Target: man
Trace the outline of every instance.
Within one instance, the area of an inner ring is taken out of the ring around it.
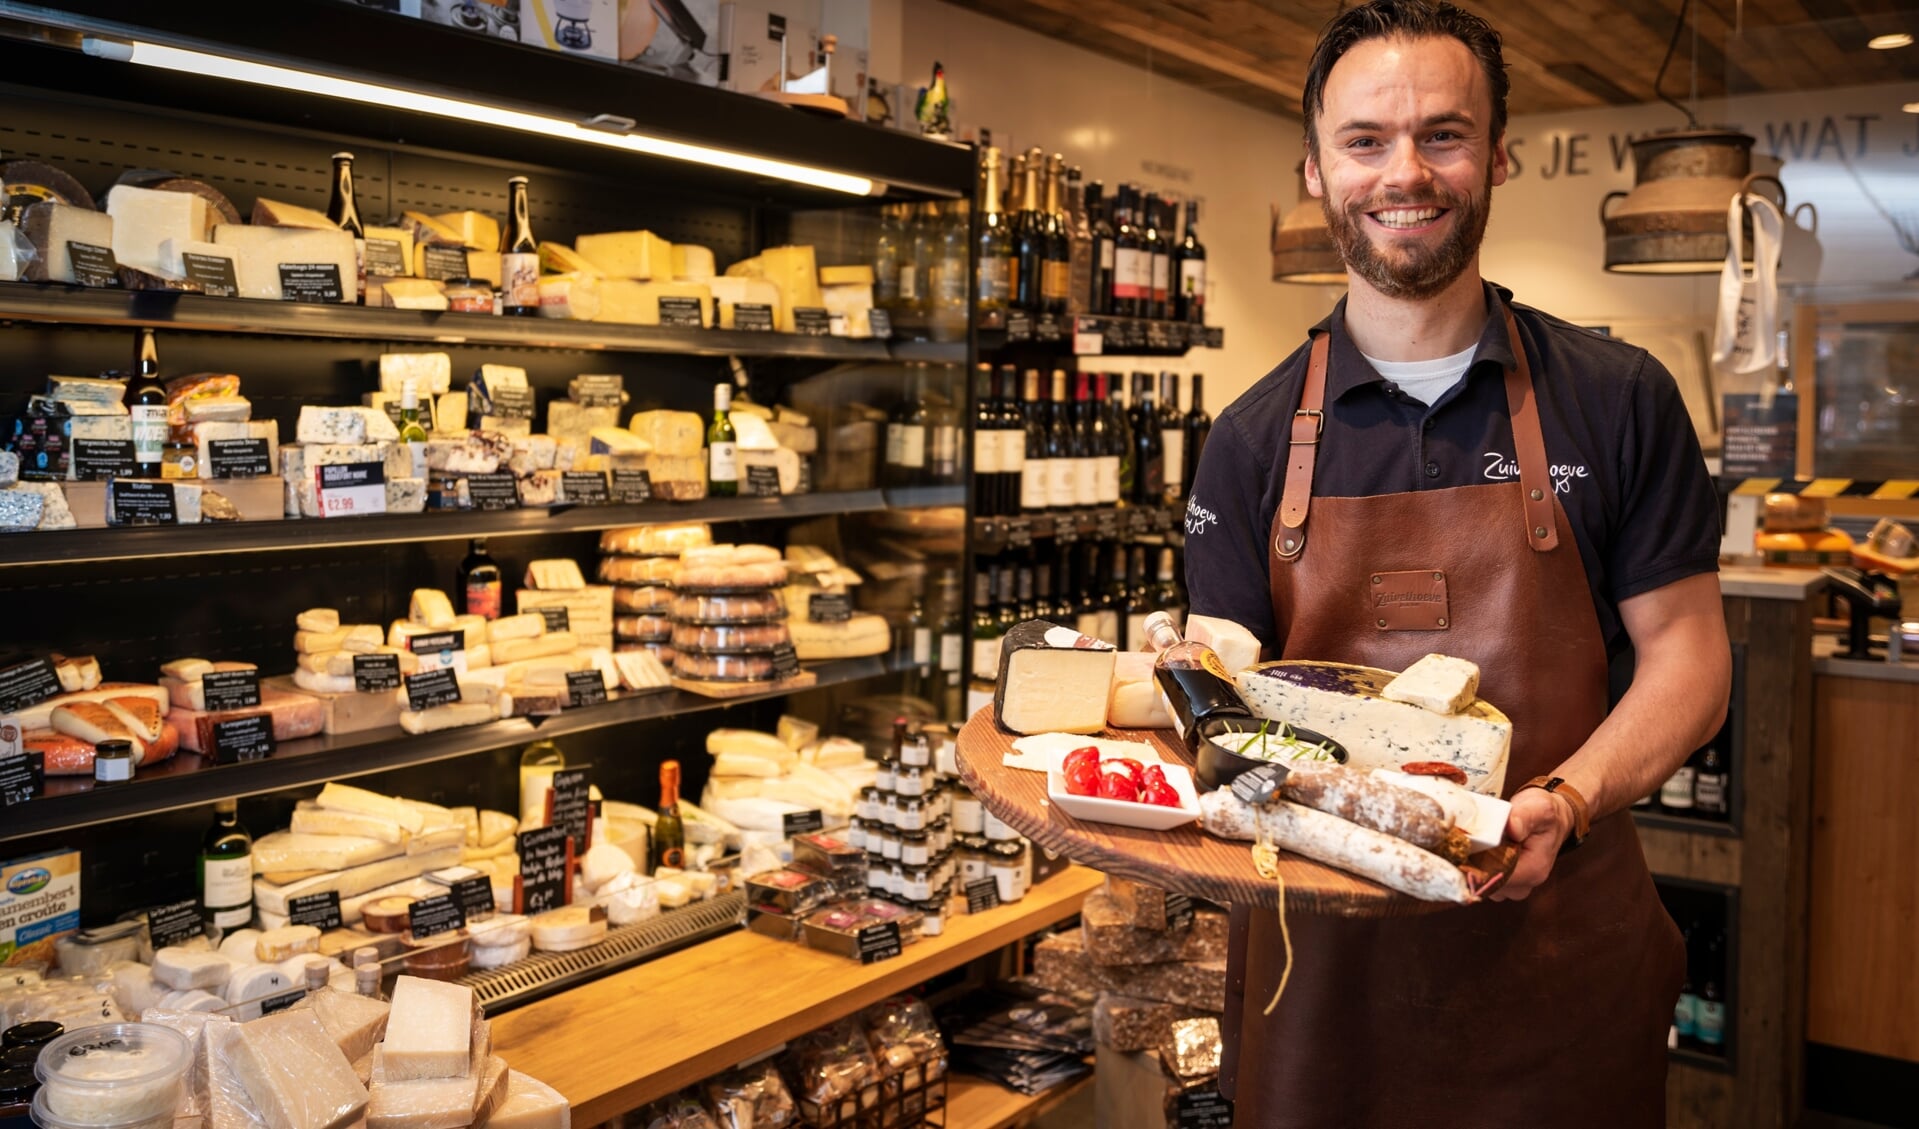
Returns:
[[[1335,660],[1399,670],[1430,651],[1466,657],[1482,667],[1482,696],[1513,718],[1507,838],[1521,846],[1520,864],[1495,902],[1410,917],[1355,921],[1290,914],[1294,975],[1271,1017],[1262,1015],[1284,967],[1277,915],[1235,907],[1223,1086],[1238,1103],[1238,1125],[1336,1129],[1632,1127],[1664,1124],[1665,1035],[1684,966],[1680,937],[1657,899],[1627,811],[1715,733],[1726,711],[1730,662],[1716,579],[1717,503],[1674,380],[1642,350],[1513,304],[1477,271],[1492,189],[1506,179],[1506,79],[1498,35],[1483,19],[1432,0],[1376,0],[1336,16],[1321,36],[1305,83],[1306,171],[1349,269],[1349,294],[1304,346],[1222,413],[1203,454],[1189,509],[1187,561],[1193,611],[1246,623],[1274,657]],[[1637,662],[1630,688],[1608,712],[1608,664],[1631,649]]]

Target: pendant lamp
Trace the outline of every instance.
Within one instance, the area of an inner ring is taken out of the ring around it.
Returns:
[[[1305,182],[1303,161],[1295,168],[1298,175],[1298,203],[1282,217],[1274,206],[1271,239],[1274,280],[1282,283],[1343,285],[1348,281],[1346,269],[1328,228],[1320,200],[1310,195]]]
[[[1756,138],[1732,128],[1694,127],[1657,132],[1631,142],[1636,182],[1631,192],[1610,192],[1599,207],[1605,234],[1604,269],[1616,273],[1677,275],[1718,273],[1724,266],[1728,250],[1727,212],[1731,198],[1768,185],[1782,213],[1787,212],[1784,188],[1776,178],[1751,173],[1751,151]],[[1748,218],[1746,238],[1742,240],[1742,256],[1750,262],[1753,244]]]

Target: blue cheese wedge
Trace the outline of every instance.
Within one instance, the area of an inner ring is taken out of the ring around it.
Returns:
[[[1037,620],[1018,624],[1005,636],[998,659],[998,679],[995,691],[995,712],[1003,727],[1022,734],[1053,732],[1093,733],[1105,728],[1107,697],[1118,653],[1111,645],[1068,628]]]

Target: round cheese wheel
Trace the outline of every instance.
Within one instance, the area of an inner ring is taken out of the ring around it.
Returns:
[[[533,918],[531,922],[531,933],[534,946],[543,951],[567,951],[588,946],[604,938],[608,925],[603,914],[596,914],[589,907],[576,905],[561,908]]]
[[[409,910],[415,899],[404,896],[387,896],[366,904],[362,910],[363,925],[368,931],[378,933],[401,933],[407,930],[409,923]]]
[[[532,943],[530,937],[524,937],[519,940],[502,946],[475,946],[471,953],[471,968],[477,970],[492,969],[506,966],[528,957],[531,953]]]

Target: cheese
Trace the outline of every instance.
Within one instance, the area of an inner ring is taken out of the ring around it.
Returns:
[[[994,706],[1000,724],[1021,735],[1049,732],[1096,733],[1105,727],[1107,703],[1117,652],[1109,645],[1069,629],[1038,620],[1017,624],[1005,637],[1000,652]]]
[[[397,1081],[466,1076],[470,1069],[474,1003],[471,987],[401,975],[396,979],[391,999],[392,1011],[382,1048],[387,1079]]]
[[[718,304],[719,327],[725,329],[735,329],[735,307],[740,304],[757,304],[771,307],[772,328],[779,329],[786,322],[782,292],[777,285],[765,279],[726,276],[705,280]]]
[[[780,715],[776,725],[776,735],[788,748],[798,751],[817,740],[819,736],[819,724],[790,715]]]
[[[369,1095],[313,1010],[290,1009],[241,1024],[229,1062],[268,1129],[342,1129],[358,1120],[367,1107]]]
[[[409,607],[409,618],[412,622],[436,628],[449,627],[453,625],[456,613],[448,596],[439,590],[421,588],[413,591]]]
[[[197,449],[198,465],[202,477],[212,477],[212,453],[216,442],[259,440],[265,441],[270,465],[278,466],[278,423],[272,420],[255,420],[244,422],[203,422],[190,425]]]
[[[620,408],[613,406],[587,406],[568,400],[554,400],[549,403],[548,432],[558,440],[566,440],[581,448],[588,448],[590,433],[597,428],[617,428]]]
[[[602,276],[602,271],[567,245],[553,242],[538,242],[537,249],[541,271],[551,274],[578,274],[597,278]]]
[[[386,484],[387,512],[392,513],[421,513],[425,510],[428,479],[402,476],[388,478]]]
[[[360,409],[352,407],[324,407],[302,404],[296,427],[296,440],[303,444],[364,444],[368,441],[367,418]],[[315,462],[309,453],[306,465],[310,467],[322,464]]]
[[[30,247],[23,232],[19,232],[12,220],[0,220],[0,281],[18,281],[28,268]]]
[[[254,872],[259,874],[310,871],[341,871],[400,854],[400,845],[397,841],[335,834],[302,834],[290,831],[277,831],[261,836],[253,843],[252,858]]]
[[[710,287],[703,283],[668,281],[638,281],[610,278],[602,282],[602,299],[600,313],[593,319],[598,322],[656,326],[661,324],[659,302],[661,298],[684,298],[699,302],[701,326],[710,327],[712,319]]]
[[[436,280],[413,278],[390,278],[381,285],[382,305],[387,308],[436,311],[447,311],[450,307],[443,283]]]
[[[177,255],[169,262],[162,245],[170,241],[180,245],[204,241],[208,233],[207,201],[191,193],[152,190],[123,184],[113,187],[106,196],[106,211],[113,219],[113,251],[118,264],[168,278],[184,278]]]
[[[342,303],[351,304],[358,302],[357,275],[359,258],[351,235],[337,227],[329,230],[220,224],[214,228],[214,243],[235,249],[240,297],[277,300],[283,298],[280,267],[284,264],[332,265],[337,269],[341,283]]]
[[[555,952],[571,951],[589,946],[603,940],[608,930],[608,924],[603,909],[581,905],[571,905],[531,918],[530,926],[534,947],[542,951]]]
[[[1174,724],[1154,681],[1115,681],[1111,688],[1111,695],[1107,708],[1107,720],[1109,725],[1116,728],[1173,728]]]
[[[525,1074],[509,1070],[506,1100],[485,1123],[485,1129],[571,1129],[570,1104],[557,1090]]]
[[[531,587],[545,591],[582,589],[587,586],[576,561],[565,558],[529,561],[527,575]]]
[[[413,232],[403,227],[365,226],[363,230],[364,242],[368,245],[366,257],[370,272],[391,275],[412,273],[416,265],[416,247]]]
[[[655,656],[645,651],[622,651],[613,656],[623,687],[630,690],[640,690],[670,686],[670,675]]]
[[[649,443],[630,432],[614,427],[594,428],[589,435],[589,453],[597,455],[644,455],[653,450]]]
[[[464,702],[440,706],[423,711],[404,711],[399,718],[403,730],[417,735],[452,728],[486,723],[497,719],[499,715],[492,704]]]
[[[689,281],[710,281],[716,276],[714,253],[707,247],[689,244],[672,244],[671,249],[672,275],[675,279]]]
[[[236,283],[239,276],[239,252],[234,248],[221,246],[207,240],[205,235],[188,240],[170,238],[164,239],[159,246],[159,271],[153,272],[161,277],[176,280],[185,278],[187,274],[185,256],[192,255],[196,257],[226,260],[231,264]]]
[[[243,1021],[261,1017],[263,1001],[275,995],[284,993],[294,984],[282,968],[274,965],[253,964],[236,966],[224,992],[225,1001],[233,1006],[228,1013]]]
[[[634,860],[620,847],[605,843],[595,845],[588,850],[581,862],[581,879],[589,891],[597,891],[620,874],[631,873],[636,869]]]
[[[396,398],[403,396],[406,381],[412,379],[420,397],[441,395],[449,391],[451,376],[451,360],[449,354],[442,352],[426,353],[389,353],[381,355],[379,365],[381,391]]]
[[[883,617],[871,614],[855,614],[847,621],[835,623],[815,623],[796,620],[789,623],[789,632],[798,657],[807,661],[871,656],[886,653],[892,645],[891,629]]]
[[[700,454],[704,443],[705,426],[701,417],[691,412],[655,410],[634,413],[628,425],[630,432],[644,441],[654,453],[662,455],[695,457]]]
[[[559,445],[551,436],[545,435],[516,436],[513,441],[513,451],[507,465],[515,474],[524,475],[540,470],[554,470]]]
[[[350,1062],[370,1054],[384,1034],[390,1015],[389,1003],[349,992],[323,991],[309,994],[295,1009],[310,1009],[318,1019],[329,1037]]]
[[[176,946],[170,946],[156,950],[153,955],[152,974],[154,980],[170,989],[177,990],[194,989],[220,991],[224,989],[231,975],[233,964],[228,958],[216,952],[195,951]]]
[[[268,199],[261,198],[256,201],[250,220],[253,225],[332,230],[339,230],[339,225],[323,213],[299,206]]]
[[[543,276],[538,283],[540,316],[549,318],[590,321],[597,319],[602,311],[602,291],[600,277],[582,272]]]
[[[468,432],[459,438],[429,439],[424,448],[428,469],[452,476],[495,473],[502,462],[511,457],[512,446],[510,437],[486,432]]]
[[[313,894],[336,892],[344,899],[457,863],[461,850],[456,846],[420,854],[400,854],[374,862],[289,883],[276,884],[260,878],[255,881],[255,905],[264,912],[287,915],[291,899]]]
[[[824,308],[824,302],[820,287],[814,249],[810,246],[782,246],[768,249],[755,259],[745,261],[756,265],[745,270],[746,263],[734,264],[726,273],[748,277],[761,277],[775,283],[780,289],[786,307],[778,328],[785,332],[795,332],[797,327],[793,311],[797,307]]]
[[[517,481],[517,490],[520,503],[527,507],[552,506],[561,502],[561,471],[549,470],[532,470]]]
[[[829,315],[829,322],[833,335],[860,338],[872,337],[870,314],[874,304],[872,285],[831,285],[821,288],[822,302]]]
[[[755,467],[767,467],[774,471],[778,481],[779,493],[790,494],[798,492],[800,484],[801,466],[800,457],[792,451],[778,448],[757,450],[749,450],[742,447],[737,452],[742,479],[746,476],[746,471]]]
[[[310,925],[289,925],[263,931],[255,941],[255,955],[259,961],[267,963],[283,962],[304,954],[318,953],[320,945],[320,932],[318,928]]]
[[[582,235],[576,240],[575,249],[579,255],[609,279],[648,280],[667,280],[675,274],[671,243],[648,231],[620,232]]]
[[[1210,646],[1219,656],[1227,671],[1237,673],[1258,663],[1261,648],[1258,640],[1246,627],[1225,619],[1200,615],[1188,616],[1184,629],[1184,638]]]
[[[1470,661],[1439,654],[1428,654],[1411,665],[1383,688],[1382,695],[1388,700],[1416,705],[1435,713],[1450,715],[1460,713],[1476,699],[1480,678],[1479,667]]]
[[[819,271],[819,280],[822,287],[844,285],[873,287],[876,283],[875,269],[869,264],[841,265],[820,266]]]
[[[465,237],[462,231],[438,219],[419,212],[407,211],[402,214],[402,226],[412,234],[416,244],[429,244],[445,246],[465,246]]]
[[[476,211],[468,210],[436,215],[435,219],[458,233],[463,244],[471,250],[496,252],[502,247],[500,224],[493,217]]]
[[[1383,697],[1383,689],[1395,677],[1389,672],[1337,663],[1286,661],[1239,672],[1235,679],[1247,706],[1260,717],[1286,721],[1334,739],[1347,748],[1350,768],[1398,770],[1407,761],[1443,761],[1464,770],[1471,790],[1492,795],[1502,794],[1511,739],[1511,723],[1500,711],[1483,701],[1476,701],[1459,715],[1443,715]]]
[[[504,641],[538,637],[546,634],[545,617],[534,613],[524,613],[504,616],[489,622],[487,630],[488,642],[496,645]]]
[[[90,439],[130,441],[132,437],[131,420],[129,415],[92,415],[74,416],[67,422],[67,436],[72,439]],[[69,476],[77,475],[77,466],[69,464]],[[202,466],[206,465],[202,454]]]
[[[299,801],[291,815],[289,830],[292,834],[319,837],[354,837],[402,846],[408,834],[397,821],[376,815],[324,808],[310,801]]]
[[[78,242],[110,251],[113,245],[113,218],[105,213],[48,200],[28,205],[23,214],[20,227],[35,251],[35,259],[26,266],[25,277],[30,281],[78,282],[73,269],[69,245]]]

